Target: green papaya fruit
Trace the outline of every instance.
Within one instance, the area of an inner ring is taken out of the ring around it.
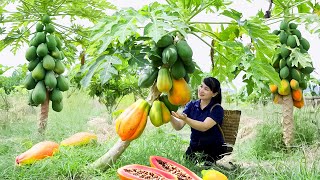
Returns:
[[[280,31],[278,30],[274,30],[272,33],[272,34],[279,35],[280,33]]]
[[[165,35],[161,37],[159,41],[158,39],[158,42],[156,42],[156,46],[161,48],[166,47],[172,44],[173,44],[173,37],[170,35]]]
[[[40,57],[45,57],[48,53],[48,49],[46,44],[45,43],[41,43],[37,48],[37,55]]]
[[[57,44],[56,39],[54,35],[51,34],[46,37],[47,46],[49,51],[54,51],[56,48]]]
[[[283,30],[287,30],[288,28],[288,22],[284,20],[282,21],[281,21],[280,25],[280,29]]]
[[[52,70],[54,69],[56,64],[54,59],[49,55],[47,54],[43,59],[43,65],[44,69],[48,70]]]
[[[40,22],[38,22],[36,26],[36,31],[38,32],[42,32],[44,27],[44,25]]]
[[[281,31],[279,37],[280,43],[282,44],[286,44],[288,36],[286,32],[285,31]]]
[[[147,66],[142,72],[142,73],[139,77],[138,82],[138,86],[143,88],[147,88],[151,86],[155,81],[157,78],[159,70],[158,68],[154,68],[154,67]]]
[[[289,26],[290,29],[296,29],[298,25],[294,23],[290,23]]]
[[[41,104],[45,102],[46,98],[46,89],[43,81],[39,81],[35,87],[32,93],[32,98],[33,102],[37,104]]]
[[[185,70],[186,70],[186,72],[191,74],[192,73],[195,71],[195,61],[194,63],[191,59],[190,61],[185,61],[183,62]]]
[[[300,31],[298,29],[294,29],[290,32],[292,32],[292,34],[297,36],[299,38],[297,39],[301,39],[302,36]]]
[[[307,74],[311,74],[315,68],[311,67],[304,67],[306,68],[302,68],[301,71],[302,73]]]
[[[30,61],[28,65],[28,69],[29,71],[33,71],[40,61],[37,57],[35,60]]]
[[[288,77],[289,73],[289,68],[286,66],[284,66],[284,67],[280,69],[280,75],[281,79],[286,79]]]
[[[27,50],[25,56],[25,58],[29,61],[35,60],[37,57],[37,51],[36,53],[37,48],[34,46],[30,46]]]
[[[40,104],[37,104],[32,100],[32,96],[33,90],[30,92],[29,93],[28,105],[33,106],[37,106]]]
[[[162,60],[163,64],[166,64],[170,66],[173,65],[176,61],[178,57],[177,52],[177,51],[176,47],[172,44],[173,45],[170,45],[163,50],[162,55]]]
[[[55,38],[57,43],[57,47],[60,51],[62,48],[62,44],[61,39],[57,36],[55,36]]]
[[[32,76],[34,79],[39,81],[44,79],[45,75],[45,69],[43,67],[42,62],[38,63],[38,64],[31,73],[32,73]]]
[[[51,24],[46,24],[45,27],[45,31],[48,33],[53,33],[55,30],[54,26]]]
[[[310,47],[310,43],[304,38],[301,38],[300,43],[302,45],[303,49],[306,49],[304,50],[308,51]]]
[[[29,73],[26,77],[25,81],[24,82],[24,87],[29,90],[34,89],[37,83],[36,82],[33,78],[31,73]]]
[[[180,59],[178,59],[171,67],[171,71],[170,71],[173,78],[178,79],[182,78],[186,75],[186,71],[184,67],[184,65]]]
[[[52,109],[57,112],[61,112],[63,108],[63,101],[58,102],[56,101],[52,101]]]
[[[45,77],[45,81],[44,81],[46,86],[50,89],[51,89],[55,88],[57,84],[57,80],[53,71],[47,71]]]
[[[295,48],[297,45],[296,39],[293,35],[289,35],[287,39],[287,43],[286,44],[292,48]]]
[[[55,62],[55,66],[53,70],[55,70],[53,71],[59,75],[62,74],[65,70],[65,66],[64,65],[60,60],[56,60]]]
[[[63,97],[63,95],[61,91],[55,88],[50,92],[49,97],[51,101],[60,102],[62,101]]]
[[[282,58],[284,59],[288,57],[290,55],[291,51],[284,46],[280,46],[282,47],[280,49]]]
[[[298,70],[294,68],[292,68],[291,71],[291,77],[297,81],[300,82],[301,80],[301,72]]]
[[[69,81],[63,76],[61,75],[57,77],[57,85],[56,87],[61,91],[67,91],[69,88]]]
[[[60,52],[58,48],[56,46],[55,50],[52,51],[51,54],[52,57],[58,60],[62,60],[62,57]]]
[[[183,61],[187,61],[190,60],[190,57],[192,60],[193,52],[191,48],[188,44],[187,41],[183,40],[179,40],[181,41],[178,41],[176,45],[177,47],[177,52],[179,56]]]
[[[51,22],[50,16],[46,14],[42,16],[41,20],[43,24],[47,24]]]
[[[190,79],[189,75],[187,73],[184,78],[187,83],[189,83]]]
[[[45,43],[46,41],[46,36],[44,32],[37,32],[36,34],[36,38],[35,36],[37,43],[38,44]]]

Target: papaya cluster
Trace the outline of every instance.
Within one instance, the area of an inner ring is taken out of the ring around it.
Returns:
[[[36,25],[36,31],[34,36],[31,40],[28,48],[25,54],[25,59],[29,62],[28,66],[28,70],[31,72],[27,74],[24,84],[26,89],[31,90],[29,100],[29,105],[36,106],[40,104],[44,103],[47,97],[47,90],[49,93],[49,97],[52,102],[52,109],[55,111],[60,112],[63,108],[62,100],[63,98],[62,92],[69,90],[69,81],[62,75],[65,70],[65,65],[61,62],[65,57],[62,51],[62,43],[60,38],[55,35],[55,28],[51,21],[50,16],[44,15],[41,19]]]
[[[142,74],[139,78],[138,85],[143,88],[147,88],[156,83],[156,87],[162,94],[159,99],[154,101],[151,107],[149,116],[153,125],[157,127],[170,121],[170,111],[177,111],[178,107],[185,104],[190,101],[191,91],[188,84],[189,80],[189,74],[192,74],[195,70],[195,64],[192,59],[193,51],[185,39],[175,40],[174,36],[168,34],[161,37],[159,41],[152,47],[152,52],[148,57],[150,64],[142,72]]]
[[[293,49],[298,49],[302,53],[308,53],[310,46],[309,42],[304,38],[302,37],[301,32],[297,29],[298,25],[294,23],[290,23],[284,20],[280,23],[280,30],[274,30],[273,33],[279,36],[279,39],[281,44],[276,51],[280,53],[275,54],[272,61],[272,65],[279,74],[280,79],[281,77],[281,82],[279,87],[273,84],[270,84],[269,87],[271,91],[274,95],[274,102],[277,103],[281,96],[285,96],[291,94],[295,107],[300,108],[304,106],[303,94],[303,90],[307,88],[307,83],[306,78],[312,73],[314,69],[313,65],[305,67],[303,67],[300,63],[296,64],[291,63],[295,58],[291,53]]]

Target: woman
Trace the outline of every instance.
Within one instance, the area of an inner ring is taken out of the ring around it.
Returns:
[[[201,153],[201,160],[206,162],[206,164],[211,163],[215,163],[215,161],[220,159],[224,156],[222,154],[226,152],[226,147],[222,145],[225,143],[220,127],[222,123],[224,115],[224,111],[220,104],[221,104],[222,99],[220,86],[220,82],[215,78],[211,77],[206,77],[198,88],[198,100],[192,101],[187,104],[182,114],[177,112],[172,112],[171,123],[175,130],[179,130],[183,128],[186,123],[191,127],[191,137],[189,146],[185,154],[187,158],[193,161],[198,160],[198,156],[196,156],[197,153]]]

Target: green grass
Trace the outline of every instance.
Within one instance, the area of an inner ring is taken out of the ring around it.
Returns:
[[[33,164],[19,167],[14,165],[15,157],[28,149],[40,141],[47,140],[58,142],[77,132],[86,131],[100,133],[86,122],[94,117],[101,116],[105,118],[109,117],[105,107],[83,93],[77,91],[64,97],[64,110],[58,114],[50,109],[46,133],[41,137],[37,132],[37,122],[39,107],[31,108],[27,106],[27,95],[15,94],[9,98],[11,104],[10,109],[15,111],[1,111],[0,142],[0,179],[98,179],[118,179],[116,171],[119,167],[129,164],[140,164],[149,166],[149,157],[153,155],[162,156],[173,160],[185,166],[200,176],[202,168],[189,163],[183,159],[183,155],[188,145],[190,130],[187,126],[182,131],[175,131],[169,123],[156,129],[150,122],[139,139],[134,140],[111,168],[104,172],[97,170],[89,169],[87,165],[93,162],[104,154],[114,145],[118,138],[114,132],[113,119],[105,119],[110,126],[108,130],[111,135],[105,141],[80,147],[61,147],[59,153],[52,157],[37,162]],[[294,147],[289,152],[283,147],[281,129],[281,107],[271,104],[267,106],[259,106],[243,105],[238,107],[234,106],[224,107],[228,109],[240,109],[243,117],[250,117],[261,119],[263,123],[254,128],[257,132],[256,136],[245,141],[237,141],[233,154],[233,160],[236,165],[235,169],[229,170],[217,165],[212,167],[227,175],[229,179],[284,179],[307,179],[313,180],[320,179],[320,154],[319,131],[320,127],[318,119],[319,109],[311,109],[307,107],[301,110],[295,110],[294,116],[296,128]],[[134,99],[130,96],[123,99],[118,109],[126,108]]]

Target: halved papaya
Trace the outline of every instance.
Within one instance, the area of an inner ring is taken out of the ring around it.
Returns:
[[[150,162],[151,167],[154,167],[161,170],[166,171],[177,176],[179,180],[180,179],[186,179],[199,180],[203,180],[193,172],[184,166],[176,162],[166,158],[159,156],[150,156],[149,160]]]
[[[131,165],[126,165],[122,167],[120,167],[117,171],[118,175],[121,180],[136,180],[155,179],[160,179],[175,180],[179,179],[174,175],[162,170],[155,168],[137,164],[129,164]]]

